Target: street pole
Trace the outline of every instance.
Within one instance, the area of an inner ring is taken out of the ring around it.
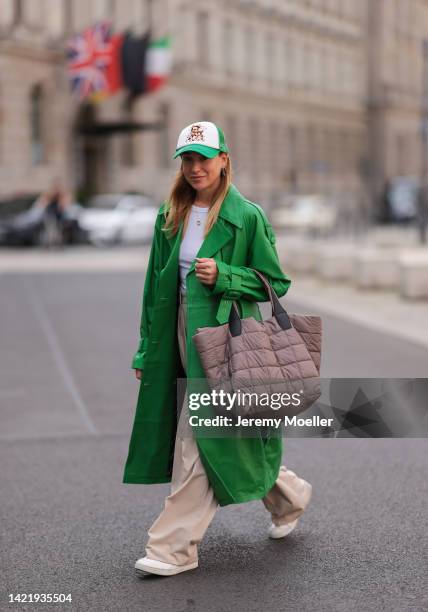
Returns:
[[[422,42],[423,67],[422,74],[422,88],[421,111],[421,183],[418,195],[418,220],[419,238],[421,244],[426,244],[427,240],[428,204],[428,40],[426,37]]]

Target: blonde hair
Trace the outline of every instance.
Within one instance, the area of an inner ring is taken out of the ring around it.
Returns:
[[[183,237],[186,230],[191,207],[195,199],[197,192],[188,182],[185,178],[180,167],[177,173],[174,182],[167,200],[167,205],[165,215],[166,221],[162,230],[170,232],[173,237],[179,229],[180,222],[184,219],[183,232]],[[225,170],[225,174],[220,173],[220,182],[216,191],[213,196],[206,223],[204,230],[204,238],[217,220],[221,206],[232,182],[232,163],[228,154]]]

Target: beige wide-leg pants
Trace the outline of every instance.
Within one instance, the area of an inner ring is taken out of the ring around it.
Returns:
[[[146,555],[150,558],[178,565],[185,565],[198,560],[197,547],[214,516],[218,505],[199,455],[199,451],[188,421],[187,394],[180,412],[176,437],[170,495],[165,499],[164,509],[148,531],[149,538],[146,547]],[[311,497],[312,486],[285,466],[281,466],[274,486],[262,500],[266,508],[271,514],[272,522],[277,525],[292,522],[303,513]],[[184,369],[186,369],[186,296],[181,296],[178,313],[178,338],[180,354]]]

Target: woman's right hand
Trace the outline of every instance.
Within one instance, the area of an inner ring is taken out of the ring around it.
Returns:
[[[142,380],[143,370],[139,369],[135,369],[135,375],[138,380]]]

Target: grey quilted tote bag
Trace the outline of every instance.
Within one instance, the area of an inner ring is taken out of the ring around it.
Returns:
[[[271,285],[263,274],[254,270],[263,282],[272,306],[272,317],[258,322],[254,317],[240,318],[238,306],[234,301],[228,323],[219,326],[198,328],[192,337],[197,350],[211,391],[223,392],[223,397],[231,393],[238,394],[231,408],[231,402],[215,402],[213,406],[216,413],[233,417],[257,417],[294,416],[309,408],[321,395],[320,372],[322,322],[319,316],[287,314]]]

